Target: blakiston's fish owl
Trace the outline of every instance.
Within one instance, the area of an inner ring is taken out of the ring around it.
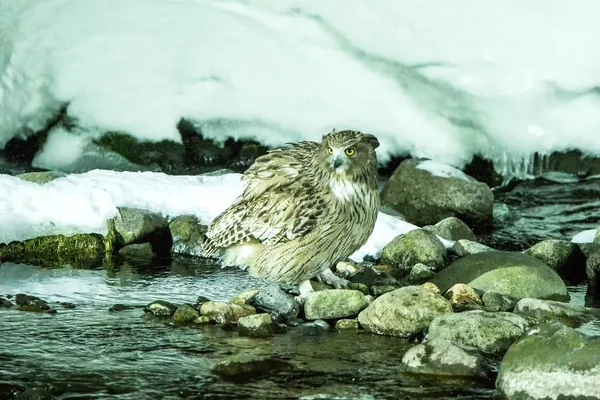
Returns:
[[[321,143],[306,141],[293,144],[289,148],[273,150],[258,158],[243,176],[246,186],[243,192],[232,205],[216,218],[209,227],[202,245],[205,257],[219,257],[225,266],[237,266],[248,270],[252,275],[281,283],[298,284],[313,277],[351,255],[366,242],[373,230],[379,207],[376,149],[380,144],[374,135],[348,130],[333,132],[323,136]]]

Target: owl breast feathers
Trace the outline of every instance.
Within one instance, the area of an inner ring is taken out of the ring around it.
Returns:
[[[375,136],[355,131],[333,131],[323,137],[321,143],[306,141],[293,144],[288,148],[273,150],[258,158],[242,177],[246,185],[243,193],[210,224],[202,245],[204,256],[219,258],[225,266],[236,266],[249,271],[251,275],[282,283],[297,284],[309,279],[338,262],[345,259],[361,247],[373,231],[379,207],[376,148],[380,145]]]

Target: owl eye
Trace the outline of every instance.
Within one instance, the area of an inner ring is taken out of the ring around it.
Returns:
[[[354,148],[348,148],[345,150],[345,154],[348,156],[352,156],[355,155],[356,152]]]
[[[327,150],[328,154],[331,154],[329,155],[333,154],[333,149],[330,147],[328,147]]]

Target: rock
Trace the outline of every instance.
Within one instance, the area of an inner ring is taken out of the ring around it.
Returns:
[[[483,304],[481,299],[474,289],[468,285],[464,284],[455,284],[445,293],[445,297],[448,299],[453,307],[454,311],[460,311],[476,309],[480,309]]]
[[[113,219],[117,240],[123,245],[141,241],[150,234],[167,227],[166,218],[159,214],[150,211],[126,207],[118,207],[119,215]]]
[[[442,315],[434,319],[429,326],[426,340],[432,340],[438,338],[449,340],[460,345],[471,346],[493,355],[502,355],[525,331],[528,327],[528,322],[522,317],[512,313],[504,312],[489,313],[482,311],[467,311],[462,313]]]
[[[76,305],[70,302],[60,302],[59,304],[65,309],[75,309],[76,307]]]
[[[360,283],[358,283],[350,282],[347,287],[348,289],[357,290],[366,295],[369,295],[370,291],[368,286],[364,284]]]
[[[523,298],[527,297],[556,300],[561,301],[569,299],[566,285],[552,269],[542,262],[531,256],[523,254],[504,251],[492,251],[494,252],[479,253],[467,256],[457,260],[436,275],[432,280],[443,293],[455,283],[465,283],[477,290],[483,291],[494,290],[506,295],[518,298]]]
[[[122,311],[133,308],[132,306],[127,305],[118,303],[112,306],[107,310],[110,312],[117,312]]]
[[[359,329],[359,325],[358,320],[354,319],[341,319],[336,322],[335,326],[335,330],[357,330]]]
[[[437,338],[417,345],[409,349],[402,358],[403,371],[415,374],[441,376],[470,377],[486,379],[490,378],[495,365],[491,358],[475,348],[466,346],[462,346],[441,338]]]
[[[382,285],[378,284],[380,285],[374,285],[370,288],[370,292],[374,297],[378,297],[386,293],[391,292],[399,288],[399,286],[391,285]]]
[[[204,296],[198,296],[195,303],[194,308],[199,311],[202,305],[203,304],[212,300]]]
[[[273,336],[274,332],[274,322],[270,314],[266,313],[259,314],[256,314],[243,317],[238,320],[238,331],[241,336],[245,336],[257,338],[267,338]]]
[[[316,320],[314,321],[301,324],[293,330],[298,333],[302,336],[319,336],[327,332],[331,329],[329,325],[326,321],[320,320]]]
[[[497,291],[493,290],[489,290],[483,294],[482,299],[484,305],[488,311],[512,311],[514,308],[518,299],[513,298],[509,296],[504,295]]]
[[[0,308],[12,308],[14,305],[11,301],[2,297],[0,297]]]
[[[203,237],[207,230],[207,226],[201,224],[199,219],[195,216],[191,215],[183,215],[174,218],[168,225],[172,240],[171,254],[186,255],[188,256],[201,257],[203,254],[201,247],[201,242]]]
[[[257,313],[253,306],[232,304],[219,301],[208,301],[210,302],[203,303],[200,308],[200,314],[209,317],[211,321],[213,321],[219,324],[227,324],[236,323],[240,318]]]
[[[430,267],[422,263],[418,263],[413,266],[407,278],[408,281],[413,284],[420,284],[425,282],[431,279],[435,276],[435,272],[430,269]]]
[[[287,362],[276,358],[269,358],[261,357],[245,354],[239,354],[223,360],[218,363],[212,368],[212,372],[220,378],[227,381],[241,382],[250,381],[268,375],[274,374],[291,366]]]
[[[65,173],[58,171],[41,171],[39,172],[30,172],[17,175],[17,177],[23,180],[35,183],[44,184],[52,181],[58,178],[65,177],[66,175]]]
[[[473,254],[492,251],[496,251],[494,249],[483,244],[468,240],[462,239],[456,241],[452,247],[452,251],[460,257],[462,257]]]
[[[437,235],[447,240],[456,241],[460,239],[464,240],[468,240],[473,242],[477,242],[477,238],[469,226],[459,219],[455,217],[448,217],[431,226],[431,225],[422,228],[426,229]]]
[[[420,285],[420,286],[426,289],[431,291],[436,294],[440,295],[441,293],[440,289],[436,285],[431,282],[426,282]]]
[[[586,275],[585,270],[585,256],[579,247],[575,244],[566,240],[562,240],[548,239],[540,242],[523,252],[534,257],[535,257],[549,266],[561,276],[570,281],[576,283],[585,280]]]
[[[600,245],[594,243],[591,247],[586,263],[586,271],[588,288],[587,289],[587,296],[593,299],[600,299]],[[0,259],[1,257],[1,249],[0,251]]]
[[[595,337],[589,337],[561,324],[543,324],[533,328],[517,342],[513,344],[503,358],[496,383],[496,387],[503,397],[511,400],[540,399],[600,399],[600,392],[597,387],[600,380],[600,365],[597,358],[600,353],[600,340]]]
[[[259,292],[261,290],[257,289],[253,289],[246,291],[233,296],[230,302],[233,304],[243,305],[245,304],[249,304],[253,299]]]
[[[365,309],[358,316],[359,323],[368,332],[385,335],[408,337],[421,333],[435,317],[448,313],[452,313],[452,307],[446,299],[428,289],[418,286],[407,286],[385,294],[377,298]]]
[[[192,322],[195,324],[201,325],[204,324],[210,324],[211,322],[211,318],[205,315],[201,315]]]
[[[395,238],[382,249],[381,256],[383,261],[388,264],[398,268],[405,268],[409,271],[416,263],[422,263],[430,266],[436,271],[444,268],[447,262],[446,250],[443,244],[434,234],[423,229],[415,229]]]
[[[424,164],[410,159],[402,162],[397,168],[382,191],[382,205],[391,207],[404,215],[407,221],[420,226],[435,224],[445,218],[454,216],[462,220],[468,225],[477,229],[485,227],[491,224],[494,198],[492,191],[486,184],[478,182],[464,174],[460,177],[449,177],[435,176],[423,169]]]
[[[343,278],[347,278],[355,275],[363,271],[364,267],[356,264],[352,262],[345,261],[341,261],[336,264],[336,271],[339,276]]]
[[[199,315],[198,311],[189,304],[181,304],[176,310],[172,317],[172,321],[177,324],[181,324],[190,323],[200,316]]]
[[[334,319],[355,316],[366,307],[368,304],[364,294],[357,290],[339,289],[334,289],[310,293],[307,297],[304,307],[305,316],[308,320],[327,319]]]
[[[142,243],[138,244],[130,244],[125,246],[118,251],[119,255],[126,259],[130,260],[145,261],[150,261],[155,255],[151,246],[150,243]]]
[[[9,261],[17,263],[24,263],[43,266],[44,267],[60,267],[68,264],[81,268],[94,268],[102,266],[102,262],[105,254],[105,242],[103,236],[96,234],[76,234],[71,236],[57,235],[42,236],[18,242],[12,242],[4,246],[0,246],[0,262],[5,262]]]
[[[144,308],[144,312],[145,312],[158,317],[169,317],[173,315],[177,309],[177,306],[174,304],[166,301],[158,300],[159,301],[154,301],[149,304]]]
[[[285,319],[292,317],[297,317],[299,312],[299,305],[292,296],[286,293],[276,284],[270,284],[259,291],[254,297],[250,303],[257,308],[271,313],[275,313]]]
[[[19,310],[24,311],[38,312],[47,311],[51,309],[47,302],[37,297],[24,294],[17,294],[15,297],[15,302]]]
[[[584,307],[566,303],[546,300],[533,299],[529,298],[523,298],[516,305],[513,312],[524,317],[532,320],[536,323],[555,322],[559,322],[571,327],[576,328],[586,323],[595,319],[593,315]]]

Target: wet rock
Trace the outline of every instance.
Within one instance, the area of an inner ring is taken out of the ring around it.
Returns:
[[[125,246],[118,251],[119,255],[126,259],[131,260],[145,261],[149,261],[155,256],[154,252],[150,243],[141,243],[137,244],[130,244]]]
[[[23,180],[35,183],[44,184],[52,181],[58,178],[65,177],[66,175],[65,173],[58,171],[41,171],[39,172],[30,172],[17,175],[17,177]]]
[[[273,336],[275,329],[275,324],[270,314],[268,313],[263,313],[259,314],[256,314],[243,317],[238,320],[238,331],[241,336],[245,336],[257,338],[267,338]]]
[[[254,297],[250,303],[257,308],[270,313],[274,313],[283,318],[297,317],[299,312],[299,305],[292,296],[286,293],[276,284],[271,284],[261,289]]]
[[[382,249],[381,255],[383,262],[397,268],[405,268],[408,272],[416,263],[422,263],[430,266],[436,271],[444,268],[447,262],[446,250],[442,242],[432,233],[423,229],[416,229],[400,235],[395,238]]]
[[[456,175],[460,175],[461,177],[434,176],[428,171],[421,169],[425,164],[410,159],[402,162],[397,168],[382,191],[382,205],[391,207],[404,215],[407,221],[420,226],[435,224],[445,218],[454,216],[460,219],[470,226],[476,229],[486,227],[492,222],[493,202],[494,198],[491,189],[485,184],[457,171]],[[456,170],[448,166],[447,169]]]
[[[433,225],[422,227],[437,235],[447,240],[456,241],[460,239],[467,240],[474,242],[477,242],[477,238],[469,226],[459,219],[455,217],[448,217]]]
[[[66,309],[75,309],[76,307],[76,305],[70,302],[60,302],[61,307],[65,308]]]
[[[11,261],[17,263],[25,263],[47,267],[54,267],[63,266],[68,264],[79,267],[88,268],[92,268],[101,266],[105,251],[105,242],[103,236],[96,234],[77,234],[72,236],[56,235],[42,236],[18,242],[12,242],[4,246],[0,246],[0,262]]]
[[[38,312],[47,311],[51,309],[47,302],[37,297],[24,294],[17,294],[15,297],[15,302],[19,310],[24,311]]]
[[[553,301],[527,298],[520,300],[516,305],[513,312],[531,320],[535,323],[556,322],[562,323],[570,327],[576,328],[596,318],[584,307],[566,303]]]
[[[492,377],[492,371],[495,366],[493,361],[487,356],[477,349],[472,347],[459,345],[447,340],[441,338],[437,338],[410,348],[405,354],[402,359],[403,371],[415,374],[439,376],[472,377],[486,379]]]
[[[287,362],[276,358],[268,357],[262,357],[244,354],[240,354],[225,359],[216,364],[212,369],[213,373],[223,380],[227,381],[244,382],[253,380],[264,376],[274,374],[291,366]]]
[[[14,306],[14,304],[9,300],[2,297],[0,297],[0,308],[10,308]]]
[[[341,319],[336,322],[335,326],[335,330],[357,330],[359,329],[359,325],[358,320],[354,319]]]
[[[485,252],[496,251],[492,248],[487,246],[480,243],[463,239],[457,240],[451,249],[454,253],[460,257],[464,257],[468,255]]]
[[[206,324],[210,324],[212,322],[210,318],[211,317],[209,317],[205,315],[201,315],[192,322],[195,324],[202,325]]]
[[[118,303],[112,306],[107,310],[110,312],[119,312],[134,308],[132,306]]]
[[[296,332],[303,336],[319,336],[331,330],[331,328],[327,322],[322,320],[315,320],[315,321],[303,323],[295,328],[294,332]]]
[[[358,283],[350,282],[347,287],[349,289],[353,290],[357,290],[366,295],[369,295],[370,291],[368,286],[364,284],[360,283]]]
[[[203,237],[207,230],[207,226],[201,224],[199,219],[195,216],[191,215],[183,215],[175,218],[168,224],[172,239],[173,244],[171,250],[171,254],[186,255],[188,256],[201,257],[203,254],[201,247],[201,242]]]
[[[435,272],[431,270],[432,269],[428,266],[422,263],[418,263],[413,266],[407,278],[408,281],[413,284],[420,284],[425,282],[431,279],[435,276]]]
[[[364,294],[357,290],[339,289],[311,292],[306,299],[304,307],[305,316],[308,320],[327,319],[334,319],[355,316],[366,307],[368,304]]]
[[[51,400],[56,399],[57,388],[51,385],[40,386],[30,387],[20,393],[12,398],[16,400]]]
[[[544,399],[600,399],[600,392],[597,387],[600,380],[600,365],[597,358],[600,353],[600,340],[580,333],[573,329],[560,324],[543,324],[533,328],[517,342],[513,344],[503,358],[496,383],[496,387],[504,398],[517,400]]]
[[[385,285],[377,284],[379,285],[374,285],[370,288],[370,292],[374,297],[378,297],[386,293],[392,292],[393,291],[399,288],[399,286],[391,285]]]
[[[524,253],[532,256],[547,264],[561,276],[570,281],[575,282],[579,282],[585,279],[586,275],[585,270],[585,256],[579,247],[575,244],[566,240],[560,240],[550,239],[539,242],[532,247],[524,251]]]
[[[600,299],[600,245],[594,243],[591,247],[586,263],[586,271],[588,288],[587,291],[587,296],[596,299]]]
[[[455,312],[468,310],[480,309],[483,304],[482,300],[474,289],[468,285],[464,284],[455,284],[444,295],[450,302]]]
[[[219,301],[208,301],[210,302],[203,303],[200,308],[200,314],[209,317],[211,321],[213,321],[218,324],[229,324],[236,323],[241,318],[250,315],[255,314],[256,310],[251,305],[240,305],[227,303]]]
[[[194,308],[199,311],[202,305],[203,304],[212,300],[204,296],[198,296],[195,303]]]
[[[173,315],[177,309],[177,306],[174,304],[166,301],[158,300],[159,301],[154,301],[149,304],[144,308],[144,312],[145,312],[158,317],[169,317]]]
[[[508,296],[504,295],[497,291],[493,290],[489,290],[484,293],[482,297],[483,304],[487,310],[492,311],[512,311],[514,308],[518,299]]]
[[[385,294],[377,298],[364,310],[358,316],[359,323],[368,332],[385,335],[408,337],[421,333],[435,317],[448,313],[452,313],[452,307],[446,299],[428,289],[418,286],[407,286]]]
[[[426,340],[432,340],[438,338],[449,340],[460,345],[471,346],[493,355],[502,355],[525,331],[528,327],[528,322],[522,317],[512,313],[504,312],[489,313],[482,311],[469,311],[461,313],[442,315],[434,319],[429,326]]]
[[[199,315],[198,311],[189,304],[181,304],[176,310],[172,317],[172,321],[177,324],[183,324],[193,322]]]
[[[159,214],[146,210],[124,207],[118,207],[119,214],[113,220],[116,233],[116,237],[120,244],[125,245],[135,242],[141,241],[150,234],[167,227],[166,218]]]
[[[432,280],[443,293],[455,283],[465,283],[477,290],[482,291],[495,290],[503,294],[518,298],[523,298],[527,297],[556,300],[560,301],[569,299],[566,286],[559,276],[548,266],[534,257],[520,253],[516,253],[504,251],[494,251],[470,255],[457,260],[436,275]]]
[[[243,305],[246,304],[250,304],[254,297],[259,293],[260,289],[252,289],[238,294],[233,297],[232,298],[230,302],[233,304]]]

